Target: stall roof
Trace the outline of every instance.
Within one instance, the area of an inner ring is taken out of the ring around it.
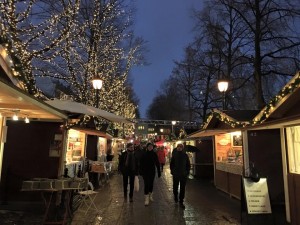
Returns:
[[[22,117],[26,117],[33,119],[41,119],[58,120],[67,119],[67,115],[62,112],[43,102],[16,87],[5,82],[0,79],[0,111],[3,116],[8,117],[12,117],[17,111],[18,116]]]
[[[14,77],[9,58],[4,49],[0,44],[0,112],[3,116],[8,117],[12,117],[16,112],[19,117],[27,117],[31,119],[47,120],[51,120],[62,121],[63,119],[67,119],[67,115],[62,112],[43,102],[21,89],[20,83]]]
[[[300,72],[298,72],[280,91],[265,107],[261,110],[253,120],[254,121],[259,121],[259,123],[261,123],[265,121],[269,121],[291,116],[292,111],[295,111],[292,113],[300,114],[300,113],[298,105],[300,97],[300,84],[299,86],[300,78]]]
[[[103,110],[90,106],[80,103],[69,100],[61,100],[56,99],[52,100],[46,101],[46,103],[60,110],[66,111],[66,112],[83,114],[91,116],[98,116],[112,122],[123,123],[133,123],[125,118]]]
[[[232,132],[242,130],[244,126],[248,125],[250,120],[252,120],[255,115],[260,111],[256,110],[233,110],[221,111],[217,109],[213,109],[207,120],[204,124],[203,129],[193,133],[187,136],[186,138],[196,138],[212,136],[219,134]]]
[[[236,131],[238,131],[241,129],[209,129],[205,130],[201,130],[196,132],[189,135],[188,138],[196,138],[212,136],[220,134],[228,133]]]
[[[300,72],[298,72],[279,92],[258,114],[253,120],[254,125],[248,128],[249,130],[256,129],[274,129],[294,125],[300,125],[300,107],[298,107],[300,100],[300,88],[299,84],[300,80]]]
[[[89,135],[93,135],[101,137],[104,137],[108,139],[112,139],[112,136],[102,131],[97,130],[88,128],[78,127],[72,127],[72,129],[82,132]]]
[[[242,127],[248,125],[253,118],[259,113],[259,110],[231,110],[221,111],[217,109],[213,109],[208,117],[207,121],[203,124],[203,129],[222,129],[238,127]]]
[[[296,115],[298,116],[294,116],[283,118],[270,121],[263,122],[263,123],[251,126],[246,128],[247,130],[251,130],[268,129],[276,129],[291,126],[300,125],[300,115]]]

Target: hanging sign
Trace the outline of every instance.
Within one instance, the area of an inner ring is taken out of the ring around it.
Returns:
[[[245,178],[243,178],[244,187],[247,206],[248,212],[248,214],[268,214],[272,213],[270,204],[270,200],[268,191],[267,180],[266,178],[260,178],[259,182],[254,182],[249,179]]]

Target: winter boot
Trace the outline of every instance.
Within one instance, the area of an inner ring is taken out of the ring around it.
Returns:
[[[152,203],[154,201],[153,197],[153,193],[150,192],[149,195],[149,199]]]
[[[148,206],[149,204],[149,195],[145,195],[145,206]]]

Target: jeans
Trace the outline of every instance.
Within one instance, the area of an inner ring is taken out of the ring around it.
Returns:
[[[131,198],[133,197],[134,183],[135,175],[125,174],[123,174],[123,184],[124,196],[127,197],[127,190],[128,184],[128,180],[129,178],[129,183],[130,187],[129,196]]]
[[[188,177],[174,177],[173,175],[173,192],[175,200],[178,200],[178,187],[180,184],[179,201],[179,202],[183,203],[185,196],[185,189],[187,178]]]
[[[148,195],[148,194],[153,192],[153,188],[154,182],[155,174],[151,175],[143,176],[144,184],[144,194],[147,195]]]

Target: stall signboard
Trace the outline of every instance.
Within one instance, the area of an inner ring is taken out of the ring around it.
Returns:
[[[272,213],[271,208],[269,195],[268,191],[267,180],[266,178],[260,178],[259,182],[254,182],[247,178],[243,179],[245,194],[248,212],[248,214],[268,214]]]

